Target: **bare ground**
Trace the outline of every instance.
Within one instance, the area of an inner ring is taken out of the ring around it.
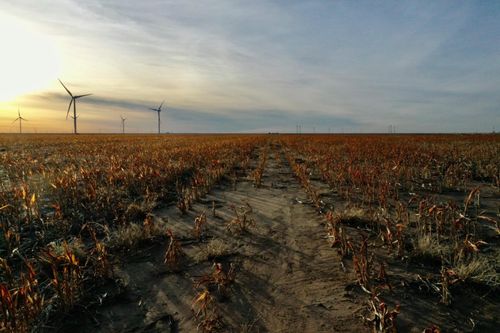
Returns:
[[[65,324],[63,330],[105,332],[195,332],[199,323],[190,309],[196,293],[192,283],[200,276],[212,272],[213,261],[198,259],[207,243],[220,238],[229,250],[221,261],[234,263],[237,267],[236,280],[228,292],[228,297],[216,300],[223,323],[222,332],[358,332],[367,330],[358,316],[359,309],[363,307],[363,301],[346,290],[346,286],[354,279],[342,271],[336,252],[330,248],[325,239],[323,220],[308,203],[307,197],[294,177],[289,166],[278,147],[274,147],[278,153],[271,152],[266,166],[261,187],[256,188],[250,179],[241,177],[235,186],[228,180],[221,183],[207,196],[195,205],[187,215],[181,216],[176,207],[169,207],[156,212],[157,219],[167,220],[176,235],[181,238],[186,256],[180,272],[172,272],[162,263],[167,242],[149,244],[131,252],[115,272],[124,287],[114,293],[102,291],[102,304],[95,309],[83,309],[77,325],[72,320]],[[236,216],[232,207],[252,207],[252,212],[247,215],[255,221],[255,225],[241,234],[226,231],[225,224]],[[205,211],[208,218],[207,238],[200,243],[190,239],[194,218]],[[213,201],[216,205],[216,218],[212,214]]]
[[[340,263],[339,256],[325,239],[324,218],[317,213],[294,176],[280,146],[271,146],[261,186],[257,189],[248,177],[241,174],[235,187],[229,178],[217,185],[211,193],[195,204],[188,214],[182,216],[176,207],[168,207],[155,212],[157,220],[165,220],[181,241],[186,256],[179,271],[173,272],[162,262],[169,240],[150,242],[130,251],[118,265],[115,273],[122,286],[114,291],[104,288],[95,290],[100,300],[98,306],[81,309],[80,315],[64,324],[61,330],[79,332],[196,332],[199,321],[194,315],[192,305],[197,292],[193,284],[199,277],[213,272],[213,262],[234,263],[237,269],[235,282],[227,292],[227,297],[217,297],[216,305],[223,323],[221,332],[364,332],[370,329],[363,324],[361,315],[366,308],[367,295],[360,292],[354,283],[356,279],[349,266],[345,272]],[[464,313],[463,306],[453,309],[438,305],[437,297],[424,295],[411,289],[397,292],[387,300],[402,303],[402,312],[399,318],[402,331],[420,332],[431,323],[438,323],[446,331],[470,331],[467,317],[459,317]],[[234,208],[251,207],[252,212],[247,215],[255,221],[255,226],[240,234],[226,230],[226,224],[235,217]],[[499,309],[499,301],[493,294],[484,298],[474,297],[478,302],[482,301],[486,312],[480,316],[489,320],[484,329],[492,328],[497,320],[493,314]],[[194,218],[204,212],[208,218],[208,228],[202,242],[193,239],[192,232]],[[218,239],[225,246],[224,255],[214,260],[205,256],[207,244]],[[407,280],[409,268],[397,263],[392,272],[394,282]],[[328,190],[325,184],[317,183],[318,188],[327,195]],[[216,215],[212,216],[212,208],[215,203]],[[259,157],[254,156],[254,168]],[[473,296],[465,294],[461,299]]]

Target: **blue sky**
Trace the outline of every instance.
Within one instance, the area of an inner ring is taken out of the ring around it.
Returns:
[[[68,100],[57,80],[58,76],[78,93],[94,93],[78,104],[80,129],[90,132],[121,130],[120,115],[127,116],[129,131],[151,132],[156,129],[156,115],[147,109],[166,99],[167,110],[162,115],[162,130],[174,132],[240,132],[294,131],[297,123],[301,123],[304,131],[386,132],[390,123],[403,132],[454,132],[491,131],[493,127],[500,128],[500,1],[150,1],[1,0],[0,12],[47,40],[43,45],[51,45],[51,58],[59,59],[52,73],[44,73],[44,84],[0,103],[0,131],[16,130],[12,122],[19,103],[30,122],[26,130],[70,132],[72,125],[64,120]],[[45,65],[36,56],[22,61]],[[7,49],[15,49],[23,45],[6,45]]]

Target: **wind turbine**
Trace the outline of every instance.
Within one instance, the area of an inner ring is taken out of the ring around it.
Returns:
[[[13,125],[16,121],[19,121],[19,133],[22,134],[22,121],[25,120],[23,121],[28,121],[28,120],[22,117],[21,118],[19,106],[18,108],[18,118],[17,118],[13,121]]]
[[[120,118],[121,116],[122,126],[122,132],[124,135],[125,131],[125,122],[127,119],[128,118],[124,118],[121,114]]]
[[[58,79],[61,84],[67,92],[71,97],[71,99],[70,103],[68,107],[66,118],[67,120],[70,110],[72,103],[73,105],[73,115],[72,117],[74,121],[74,134],[77,134],[77,119],[78,117],[76,113],[76,99],[91,95],[93,94],[76,95],[75,97],[63,83],[60,79]]]
[[[160,134],[160,115],[161,109],[164,103],[164,100],[159,106],[159,107],[155,109],[156,108],[149,108],[149,109],[157,112],[158,114],[158,134]]]

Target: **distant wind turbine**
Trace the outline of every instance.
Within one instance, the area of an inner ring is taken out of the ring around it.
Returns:
[[[18,108],[18,118],[17,118],[13,121],[13,125],[16,121],[19,121],[19,133],[22,134],[22,121],[28,121],[28,120],[22,117],[21,118],[19,106]]]
[[[158,114],[158,134],[160,134],[160,115],[161,109],[164,103],[164,101],[163,101],[158,108],[154,109],[156,108],[150,108],[150,110],[156,111]]]
[[[76,95],[75,97],[63,83],[60,79],[58,79],[61,84],[67,92],[71,97],[71,99],[70,103],[68,107],[66,118],[67,120],[71,107],[72,103],[73,105],[73,115],[72,117],[74,121],[74,134],[77,134],[77,119],[78,117],[76,113],[76,99],[91,95],[93,94]]]
[[[122,132],[124,135],[125,131],[125,121],[128,119],[123,117],[123,116],[119,116],[121,117],[122,125]]]

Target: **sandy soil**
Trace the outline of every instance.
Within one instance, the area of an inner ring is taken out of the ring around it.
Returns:
[[[169,241],[151,242],[131,251],[117,266],[116,275],[123,287],[111,291],[105,286],[95,291],[102,302],[97,306],[82,309],[76,317],[63,325],[63,331],[88,332],[196,332],[199,323],[191,308],[197,292],[194,284],[199,277],[212,272],[214,260],[200,258],[208,243],[219,240],[226,246],[226,254],[216,260],[226,266],[233,262],[237,270],[235,282],[227,292],[227,297],[218,297],[215,303],[223,324],[221,332],[366,332],[370,330],[360,317],[366,308],[367,296],[355,285],[356,278],[348,263],[345,272],[340,263],[338,253],[331,248],[325,238],[324,218],[318,214],[293,174],[280,146],[272,145],[261,184],[257,189],[250,178],[240,173],[235,187],[229,177],[216,186],[211,193],[196,203],[186,216],[181,215],[176,207],[170,206],[155,212],[156,218],[166,221],[181,241],[186,255],[179,272],[172,272],[162,261]],[[404,287],[387,298],[388,302],[402,303],[402,312],[399,318],[401,331],[419,332],[432,323],[438,323],[446,331],[470,331],[468,312],[477,311],[461,305],[453,309],[438,305],[438,299],[410,287]],[[247,215],[255,221],[255,226],[241,234],[228,232],[225,225],[235,217],[234,208],[251,207],[252,212]],[[487,330],[495,326],[496,318],[492,314],[499,310],[499,302],[494,295],[478,295],[474,298],[487,312],[477,315],[489,320],[483,328]],[[192,230],[194,218],[204,212],[208,217],[208,228],[202,243],[192,238]],[[407,285],[412,273],[405,265],[391,263],[392,283]],[[316,186],[332,206],[336,205],[325,184],[314,182]],[[251,167],[255,168],[259,157],[254,155]],[[464,293],[460,298],[467,299],[472,294]],[[212,216],[212,208],[215,203],[216,216]],[[347,231],[357,233],[354,226]]]
[[[308,203],[307,196],[294,178],[291,170],[283,155],[273,151],[269,155],[260,189],[256,188],[250,179],[240,177],[235,188],[229,180],[222,182],[207,196],[195,205],[188,215],[182,216],[174,206],[156,212],[156,218],[166,220],[181,240],[187,257],[180,272],[171,272],[162,261],[167,243],[148,245],[132,253],[116,272],[125,287],[114,295],[104,294],[102,305],[95,310],[84,311],[84,318],[80,318],[77,325],[68,322],[63,330],[105,332],[195,332],[198,324],[191,307],[196,291],[192,284],[199,276],[212,272],[212,260],[197,263],[196,258],[210,240],[222,239],[231,251],[221,261],[235,263],[237,270],[235,283],[231,287],[226,298],[217,301],[223,324],[223,332],[358,332],[367,330],[358,316],[359,309],[363,307],[363,300],[345,289],[354,278],[341,270],[336,252],[330,248],[325,238],[323,220]],[[237,208],[251,206],[252,212],[247,215],[255,220],[255,226],[242,234],[233,234],[225,229],[226,223],[235,217],[233,206]],[[207,212],[208,222],[207,238],[201,244],[190,239],[194,218],[202,212]],[[216,202],[216,218],[212,214],[212,202]],[[275,151],[280,152],[280,147],[273,147]]]

